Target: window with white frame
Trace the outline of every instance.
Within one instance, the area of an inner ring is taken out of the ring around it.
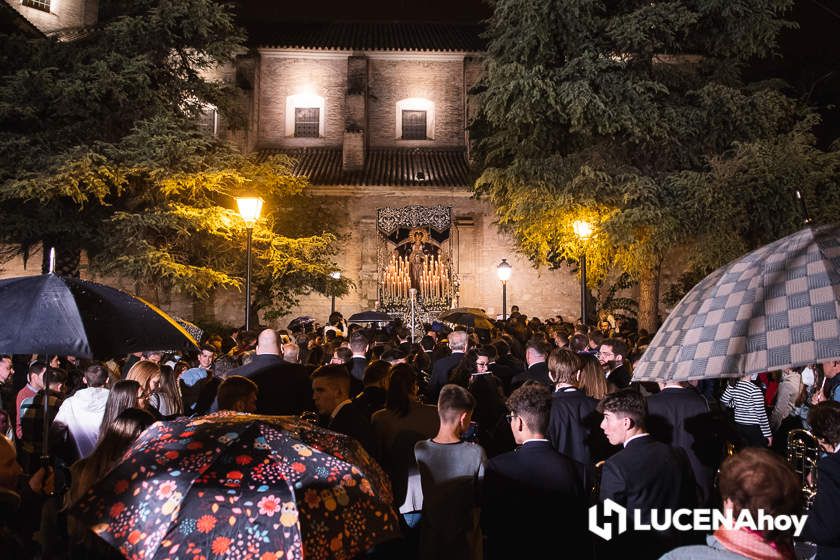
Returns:
[[[324,97],[306,94],[287,96],[286,101],[285,135],[289,137],[306,138],[319,138],[325,136],[325,106]]]
[[[398,101],[396,105],[396,138],[403,140],[434,140],[435,104],[427,99],[419,98],[409,98]]]

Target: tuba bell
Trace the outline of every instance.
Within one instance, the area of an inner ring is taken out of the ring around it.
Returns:
[[[787,448],[786,459],[799,478],[806,511],[810,508],[817,493],[817,464],[822,451],[817,439],[806,429],[794,429],[789,432],[787,438]]]

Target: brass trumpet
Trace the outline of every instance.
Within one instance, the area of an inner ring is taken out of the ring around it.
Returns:
[[[787,450],[786,459],[799,477],[806,511],[810,508],[817,493],[817,464],[822,450],[816,438],[806,429],[794,429],[789,432],[787,438]]]

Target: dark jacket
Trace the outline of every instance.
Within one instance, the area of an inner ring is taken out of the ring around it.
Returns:
[[[586,466],[593,476],[592,468],[596,462],[606,458],[609,454],[606,450],[611,448],[599,425],[603,416],[596,411],[597,400],[574,388],[567,388],[556,391],[553,395],[547,437],[557,451]]]
[[[607,381],[619,389],[627,388],[630,384],[632,375],[627,365],[623,363],[622,364],[608,373]]]
[[[695,484],[688,461],[683,452],[658,441],[648,434],[632,440],[621,450],[608,459],[602,469],[600,484],[600,501],[610,499],[628,509],[628,519],[632,519],[633,511],[640,510],[642,522],[649,523],[651,509],[666,509],[693,508],[696,504]],[[693,535],[674,530],[660,532],[656,531],[637,532],[629,531],[620,537],[606,543],[607,557],[633,549],[633,557],[640,559],[657,559],[668,550],[688,543]]]
[[[369,362],[366,358],[356,357],[351,358],[351,366],[350,368],[352,377],[356,380],[363,382],[364,374],[365,371]]]
[[[487,540],[486,552],[488,560],[519,558],[545,558],[546,551],[557,550],[558,529],[570,537],[563,540],[563,558],[591,558],[592,551],[586,528],[587,512],[586,496],[574,462],[553,449],[548,441],[529,441],[514,451],[495,456],[487,464],[483,488],[482,524]]]
[[[534,380],[544,384],[549,387],[553,386],[548,374],[548,367],[546,361],[534,363],[523,372],[515,376],[512,380],[512,387],[515,389],[522,385],[525,381]]]
[[[229,371],[228,375],[240,375],[248,378],[258,385],[257,408],[257,413],[269,415],[299,415],[305,411],[315,411],[315,406],[312,397],[312,390],[310,377],[313,367],[308,365],[286,362],[276,355],[272,354],[261,354],[255,356],[249,363]],[[218,410],[217,403],[214,403],[213,410]]]
[[[813,542],[818,545],[816,560],[835,560],[840,559],[840,525],[837,520],[840,515],[840,455],[836,452],[823,458],[818,462],[817,469],[818,491],[809,512],[802,536],[805,540]]]
[[[375,446],[373,434],[370,421],[362,408],[350,401],[341,408],[334,418],[328,420],[326,427],[330,430],[344,434],[357,440],[372,457],[375,452]]]
[[[367,386],[357,395],[353,398],[353,402],[367,415],[369,421],[374,412],[384,408],[387,395],[387,391],[381,387],[375,386]]]
[[[465,352],[453,352],[452,354],[443,357],[439,359],[433,364],[432,373],[427,395],[429,403],[436,404],[441,389],[445,384],[449,383],[449,373],[464,359]]]
[[[706,504],[711,496],[714,474],[720,460],[720,446],[715,441],[716,428],[706,400],[693,388],[673,388],[669,387],[647,398],[648,415],[647,428],[652,436],[665,444],[683,449],[686,453],[697,484],[700,504]]]

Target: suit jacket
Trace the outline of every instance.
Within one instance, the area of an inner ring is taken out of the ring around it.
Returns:
[[[351,402],[341,407],[335,417],[329,420],[326,427],[330,430],[344,434],[357,440],[372,457],[375,452],[375,447],[373,434],[370,421],[363,410],[357,405]]]
[[[648,415],[647,426],[651,436],[668,445],[681,448],[685,451],[692,469],[699,492],[699,503],[706,504],[710,497],[713,484],[713,478],[720,459],[719,446],[715,440],[716,428],[706,401],[694,388],[673,388],[669,387],[647,398]]]
[[[488,559],[543,558],[548,550],[557,550],[557,530],[562,528],[563,533],[573,537],[564,541],[564,558],[591,558],[592,550],[586,527],[586,496],[575,462],[554,450],[548,441],[529,441],[514,451],[498,455],[489,461],[486,469],[483,489],[482,524],[487,540],[486,552]]]
[[[609,458],[603,466],[600,483],[600,501],[610,499],[627,508],[629,517],[633,510],[640,510],[643,522],[650,522],[650,509],[669,509],[690,508],[697,504],[693,477],[686,457],[683,452],[658,441],[648,434],[631,441],[620,451]],[[639,532],[629,531],[620,537],[606,543],[607,557],[632,549],[634,558],[655,559],[671,549],[686,543],[693,535],[681,533],[675,530],[660,532],[655,531]]]
[[[428,389],[428,398],[430,403],[436,404],[441,388],[449,382],[449,374],[462,360],[465,354],[462,352],[453,352],[452,354],[443,357],[439,359],[433,364],[431,380]]]
[[[510,395],[512,388],[512,380],[518,372],[508,365],[497,362],[495,362],[489,365],[489,371],[498,377],[502,383],[505,395]]]
[[[387,391],[381,387],[375,386],[369,386],[364,388],[362,392],[355,396],[353,400],[357,407],[366,414],[369,420],[374,412],[384,408],[387,395]]]
[[[298,415],[307,410],[315,410],[312,394],[310,375],[314,368],[306,365],[286,362],[276,355],[263,354],[256,355],[252,361],[238,368],[229,371],[229,375],[241,375],[250,379],[257,384],[259,390],[257,400],[257,413],[269,415]]]
[[[534,380],[542,383],[547,386],[552,387],[553,385],[548,375],[548,370],[547,363],[544,361],[533,364],[523,372],[515,376],[512,380],[512,387],[516,388],[522,385],[526,380]]]
[[[353,357],[351,360],[351,373],[352,377],[359,381],[363,381],[364,373],[366,369],[369,361],[365,358],[357,357]]]
[[[605,450],[609,445],[600,427],[601,414],[596,411],[597,400],[574,388],[555,391],[552,400],[547,437],[557,451],[586,466],[594,476],[592,469],[595,463],[608,455]]]
[[[823,458],[818,462],[817,469],[818,491],[809,512],[803,532],[803,538],[818,545],[816,560],[833,560],[840,559],[840,525],[837,521],[840,511],[840,454],[835,452]]]
[[[613,384],[619,389],[627,388],[629,385],[632,377],[629,369],[626,364],[622,363],[620,366],[610,371],[607,378],[608,382]]]

